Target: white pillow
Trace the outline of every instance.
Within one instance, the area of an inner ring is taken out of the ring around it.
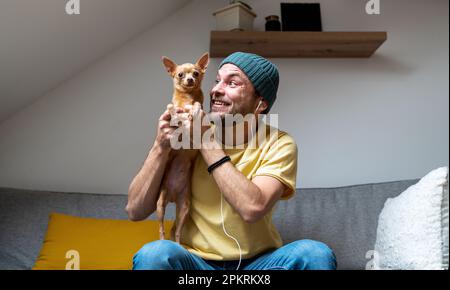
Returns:
[[[375,251],[373,263],[374,269],[448,269],[448,232],[449,228],[448,213],[448,167],[442,167],[430,172],[416,184],[411,186],[398,196],[387,200],[379,217],[375,247]]]

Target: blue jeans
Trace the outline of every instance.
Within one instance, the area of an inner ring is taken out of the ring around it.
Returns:
[[[328,246],[321,242],[310,240],[299,240],[294,242],[290,243],[272,251],[266,252],[256,257],[242,260],[240,269],[246,270],[335,270],[337,265],[335,256],[333,252]],[[198,256],[189,252],[184,248],[175,242],[168,240],[158,240],[145,245],[133,256],[133,270],[229,270],[235,270],[239,261],[217,261],[205,260]]]

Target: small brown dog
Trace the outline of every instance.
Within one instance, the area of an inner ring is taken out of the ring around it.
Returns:
[[[190,208],[192,167],[199,151],[191,149],[182,149],[171,152],[161,185],[161,189],[157,205],[157,212],[160,225],[160,240],[165,239],[165,233],[163,224],[166,206],[170,202],[176,202],[176,221],[171,230],[171,237],[178,243],[180,243],[181,233],[183,226],[187,220]],[[206,71],[209,61],[209,54],[205,53],[195,64],[187,63],[179,66],[167,57],[162,58],[164,66],[169,74],[173,79],[174,85],[174,91],[172,103],[167,106],[172,118],[178,119],[175,107],[180,107],[185,108],[186,104],[192,106],[189,112],[189,119],[191,120],[198,116],[203,104],[204,96],[201,87],[201,82]]]

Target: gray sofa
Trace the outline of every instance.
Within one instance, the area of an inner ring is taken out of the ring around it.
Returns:
[[[365,255],[367,251],[372,250],[375,242],[378,216],[387,198],[396,196],[419,180],[405,180],[392,182],[358,185],[334,188],[323,188],[297,189],[296,195],[288,201],[279,201],[274,216],[274,221],[285,243],[299,239],[312,239],[324,242],[333,249],[337,257],[338,269],[364,269],[368,260]],[[51,192],[5,188],[0,188],[0,269],[29,269],[33,266],[41,247],[47,227],[49,213],[55,212],[85,217],[128,219],[124,209],[127,199],[126,195]],[[173,205],[168,212],[168,218],[174,219]],[[151,215],[150,219],[155,219],[155,215]]]

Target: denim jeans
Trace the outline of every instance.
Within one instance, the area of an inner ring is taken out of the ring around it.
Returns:
[[[310,240],[298,240],[271,251],[266,252],[253,258],[242,260],[240,269],[245,270],[335,270],[337,265],[335,256],[333,252],[328,246],[321,242]],[[175,242],[168,240],[158,240],[145,245],[133,256],[133,270],[235,270],[239,261],[217,261],[205,260],[198,256],[189,252],[184,248]]]

